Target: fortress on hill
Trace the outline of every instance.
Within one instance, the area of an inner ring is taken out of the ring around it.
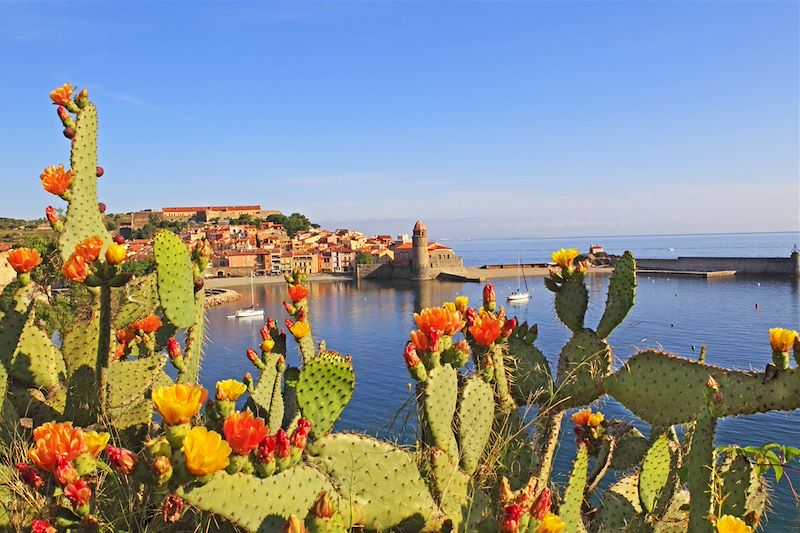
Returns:
[[[358,265],[357,274],[358,279],[407,279],[417,281],[432,280],[442,276],[463,276],[467,273],[464,268],[462,258],[456,255],[453,249],[440,243],[428,241],[427,227],[420,219],[413,227],[412,242],[399,243],[394,246],[394,259],[388,263],[376,265]]]

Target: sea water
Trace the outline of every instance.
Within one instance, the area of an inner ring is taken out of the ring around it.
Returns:
[[[702,345],[707,346],[707,363],[730,368],[762,371],[771,358],[767,329],[778,326],[800,330],[800,280],[793,278],[733,278],[639,277],[636,306],[609,339],[615,358],[615,368],[639,349],[657,348],[695,359]],[[336,427],[407,441],[413,440],[412,390],[401,352],[414,325],[412,315],[417,310],[467,295],[478,306],[482,295],[480,284],[449,282],[338,282],[310,283],[310,318],[316,340],[326,340],[329,348],[352,356],[356,375],[356,392]],[[669,244],[683,255],[746,255],[745,250],[757,250],[749,256],[787,257],[798,235],[792,233],[732,236],[674,236],[560,240],[547,239],[450,242],[467,264],[514,263],[519,249],[524,262],[545,261],[554,247],[601,244],[614,254],[630,248],[643,257],[657,257],[656,251]],[[204,385],[212,390],[217,379],[240,378],[246,372],[256,372],[245,356],[246,348],[259,346],[262,320],[229,320],[239,303],[235,302],[210,309],[206,356],[201,377]],[[735,417],[719,421],[716,444],[762,445],[771,442],[800,446],[800,409],[790,413],[774,413]],[[552,294],[544,288],[540,277],[529,280],[533,298],[525,305],[509,307],[506,313],[539,325],[538,345],[554,368],[561,347],[571,334],[554,316]],[[770,473],[773,496],[766,531],[800,531],[800,513],[786,479],[776,484]],[[587,276],[590,300],[586,321],[588,326],[596,325],[603,311],[608,278],[604,276]],[[284,284],[255,286],[256,299],[270,317],[283,318]],[[566,416],[556,463],[556,480],[565,481],[575,452],[569,420]],[[614,399],[603,398],[594,405],[610,417],[633,419],[632,415]],[[518,282],[515,278],[493,280],[501,303]],[[789,478],[800,487],[800,475],[787,469]],[[249,301],[250,286],[235,288]],[[295,350],[290,349],[289,364],[299,365]],[[648,425],[636,422],[646,434]]]

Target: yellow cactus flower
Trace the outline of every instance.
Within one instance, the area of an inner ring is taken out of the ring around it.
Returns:
[[[797,331],[780,328],[773,328],[769,330],[770,342],[772,350],[776,352],[788,352],[792,347],[798,335]]]
[[[93,431],[84,433],[84,440],[86,444],[88,452],[95,460],[103,450],[105,450],[107,444],[110,438],[110,434],[106,432],[98,432]]]
[[[718,533],[752,533],[753,529],[742,520],[739,518],[728,515],[726,515],[717,520],[716,529]]]
[[[176,384],[171,386],[157,387],[152,394],[152,399],[157,410],[167,425],[176,425],[188,423],[193,416],[197,414],[206,400],[208,394],[206,389],[198,385]]]
[[[216,387],[216,399],[219,401],[237,401],[247,389],[246,385],[236,380],[231,379],[217,382]]]
[[[559,517],[552,513],[548,513],[541,521],[535,533],[561,533],[565,529],[566,525]]]
[[[443,308],[447,310],[452,312],[456,311],[455,303],[453,302],[444,302],[442,305]]]
[[[588,421],[588,426],[593,428],[599,427],[604,420],[604,415],[600,412],[590,414]]]
[[[459,296],[455,298],[455,306],[456,310],[457,310],[463,314],[465,314],[469,304],[469,300],[467,296]]]
[[[310,326],[308,322],[304,321],[299,321],[290,327],[291,333],[298,339],[302,338],[310,334]]]
[[[183,442],[183,450],[185,457],[185,464],[188,471],[195,476],[204,476],[226,468],[229,464],[229,457],[232,451],[228,443],[224,441],[219,433],[207,430],[205,427],[199,426],[191,429]]]
[[[579,255],[579,251],[574,248],[566,249],[562,249],[555,251],[551,256],[552,260],[560,267],[563,269],[567,269],[572,268],[573,263],[575,258]]]
[[[105,253],[106,263],[113,265],[119,265],[126,259],[127,255],[127,251],[125,246],[115,243],[111,243]]]

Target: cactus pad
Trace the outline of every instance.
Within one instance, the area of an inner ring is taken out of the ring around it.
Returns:
[[[10,374],[14,380],[20,383],[37,388],[53,389],[59,385],[60,381],[66,374],[63,357],[60,352],[54,345],[47,334],[35,325],[35,315],[31,313],[22,331],[15,351],[12,356]]]
[[[151,421],[153,409],[152,404],[148,398],[149,392],[154,386],[172,383],[171,379],[162,371],[166,360],[162,357],[153,356],[132,361],[122,361],[113,363],[109,368],[109,392],[108,396],[109,410],[113,425],[118,429],[124,429],[135,426],[147,424]]]
[[[494,415],[494,408],[492,387],[477,376],[473,376],[466,380],[461,390],[461,396],[457,411],[458,429],[458,439],[460,451],[460,463],[461,467],[467,475],[471,475],[477,467],[490,436]]]
[[[797,390],[800,390],[800,369],[791,369],[780,372],[775,378],[764,382],[764,373],[729,370],[701,363],[663,352],[650,350],[637,353],[604,382],[604,391],[622,403],[636,415],[654,425],[669,425],[692,421],[707,404],[704,394],[705,384],[710,375],[716,380],[724,397],[724,416],[728,416],[778,410],[793,410],[800,406]]]
[[[203,338],[205,330],[205,294],[202,290],[195,293],[195,300],[193,324],[187,330],[184,356],[185,362],[185,367],[180,373],[177,381],[180,383],[186,383],[193,384],[198,382],[200,373],[202,360]]]
[[[159,304],[157,288],[156,273],[153,273],[137,278],[126,284],[122,290],[124,293],[121,304],[113,319],[113,324],[114,328],[119,329],[125,328],[132,323],[154,313]]]
[[[352,397],[355,385],[355,377],[350,359],[332,351],[322,351],[318,356],[306,361],[295,387],[298,405],[302,416],[311,422],[311,433],[314,438],[318,438],[330,432],[344,409]]]
[[[584,319],[588,304],[588,293],[583,280],[583,275],[575,274],[574,276],[564,281],[559,290],[555,293],[554,302],[556,313],[560,320],[571,330],[576,333],[582,330],[584,326]]]
[[[646,512],[650,513],[654,511],[657,501],[669,482],[672,463],[671,453],[667,435],[662,433],[655,441],[648,451],[643,461],[638,484],[639,495],[642,506]]]
[[[468,508],[469,498],[469,476],[460,470],[450,455],[441,450],[435,448],[431,451],[432,459],[432,470],[435,488],[440,505],[447,515],[453,522],[453,527],[457,529],[462,520],[462,516]]]
[[[335,498],[333,487],[323,474],[311,467],[300,465],[264,479],[260,479],[241,473],[232,475],[222,472],[216,473],[208,483],[189,492],[184,496],[187,502],[197,508],[222,518],[249,532],[260,532],[269,533],[282,530],[289,516],[293,514],[301,518],[305,517],[320,492],[325,491]]]
[[[76,321],[65,334],[62,346],[62,350],[67,372],[67,400],[65,410],[65,415],[79,425],[86,425],[91,423],[92,410],[90,406],[96,396],[95,371],[99,338],[99,322],[97,314],[93,314],[89,321]]]
[[[458,448],[453,430],[453,422],[456,409],[458,390],[457,372],[452,366],[447,364],[433,368],[429,371],[427,380],[419,385],[422,387],[422,395],[421,399],[426,429],[429,433],[432,445],[441,449],[454,457],[458,457]]]
[[[70,188],[71,194],[64,224],[64,231],[59,235],[58,244],[62,259],[66,260],[74,251],[76,244],[90,237],[97,236],[103,239],[103,249],[111,242],[110,237],[104,223],[103,216],[98,210],[97,183],[97,136],[98,124],[96,107],[89,102],[79,113],[77,119],[76,132],[72,142],[71,167],[73,176]]]
[[[552,378],[549,365],[543,354],[533,344],[527,325],[517,327],[508,340],[508,355],[506,359],[506,367],[511,377],[511,392],[517,402],[522,405],[527,405],[536,400],[548,399],[552,388]]]
[[[309,444],[309,450],[337,487],[341,499],[352,503],[354,519],[368,529],[386,530],[405,529],[412,531],[435,531],[440,522],[440,512],[418,470],[414,455],[388,443],[356,434],[331,434]]]
[[[604,494],[598,512],[597,522],[601,533],[607,533],[623,531],[630,532],[648,532],[653,530],[645,525],[644,516],[638,492],[638,473],[620,479],[610,487]]]
[[[620,437],[616,445],[611,461],[611,468],[618,470],[626,470],[632,468],[640,463],[643,459],[649,448],[649,442],[638,429],[632,428]]]
[[[159,230],[155,235],[153,244],[154,256],[157,267],[157,286],[159,299],[165,315],[173,325],[179,328],[188,328],[194,324],[196,315],[196,307],[191,255],[188,249],[178,236],[166,230]]]
[[[604,376],[609,375],[611,368],[611,352],[606,342],[599,338],[589,329],[576,332],[561,350],[558,363],[558,382],[554,401],[563,409],[580,406],[590,403],[599,397],[601,393],[600,384]]]
[[[739,455],[727,458],[721,467],[718,478],[719,486],[718,494],[722,500],[720,515],[729,515],[739,517],[746,521],[751,527],[755,527],[765,510],[767,494],[764,481],[758,474],[757,470],[745,456]]]
[[[583,501],[588,472],[588,448],[583,445],[579,447],[578,451],[569,480],[558,514],[566,525],[566,531],[581,533],[586,533],[581,514],[581,508]]]
[[[636,267],[635,260],[631,252],[627,251],[620,258],[610,279],[605,310],[597,328],[597,333],[600,338],[607,338],[611,333],[624,319],[632,307],[634,302],[636,286]]]

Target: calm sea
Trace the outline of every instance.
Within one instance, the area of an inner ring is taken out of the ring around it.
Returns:
[[[762,370],[770,359],[768,328],[778,326],[800,329],[800,280],[791,278],[735,278],[712,280],[690,278],[640,277],[636,304],[625,322],[609,338],[619,363],[641,348],[656,347],[694,358],[704,343],[708,348],[707,362],[729,368]],[[413,436],[413,422],[409,417],[412,395],[401,352],[413,326],[413,312],[466,294],[474,304],[480,301],[481,285],[450,282],[409,283],[343,282],[310,283],[310,315],[316,340],[326,340],[329,348],[352,355],[356,374],[356,391],[337,428],[358,430],[408,441]],[[670,257],[679,255],[787,257],[800,236],[796,233],[508,240],[450,241],[468,265],[516,262],[518,253],[523,262],[544,262],[555,248],[574,246],[584,251],[591,244],[600,244],[613,254],[629,249],[641,257]],[[239,306],[235,302],[208,310],[210,323],[202,381],[210,389],[216,381],[255,371],[245,356],[246,348],[259,346],[261,321],[227,319]],[[716,438],[718,444],[762,445],[773,441],[800,447],[800,410],[789,413],[773,413],[724,419],[719,425]],[[556,320],[550,292],[543,288],[541,277],[529,281],[534,294],[530,302],[509,312],[540,327],[537,345],[554,365],[561,346],[569,337],[569,331]],[[775,485],[766,531],[800,531],[800,512],[786,479]],[[280,319],[286,317],[281,304],[286,295],[283,284],[256,286],[256,300],[269,314]],[[591,298],[586,325],[596,325],[604,306],[607,277],[587,277]],[[574,444],[566,437],[557,457],[557,470],[565,477],[574,454]],[[610,398],[598,402],[607,417],[632,417],[625,408]],[[516,279],[494,279],[500,299],[516,285]],[[788,472],[790,479],[800,488],[799,472]],[[250,286],[236,287],[249,300]],[[290,364],[299,364],[295,354],[291,351]],[[572,430],[565,425],[563,434],[568,436]]]

